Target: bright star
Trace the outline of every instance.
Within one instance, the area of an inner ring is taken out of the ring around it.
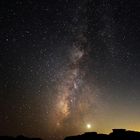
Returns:
[[[91,128],[91,124],[87,124],[86,126],[88,130],[89,129]]]

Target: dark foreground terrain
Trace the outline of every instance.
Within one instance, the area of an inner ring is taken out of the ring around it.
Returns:
[[[0,136],[0,140],[43,140],[39,138],[29,138],[21,135],[16,137],[8,136]]]
[[[113,132],[107,135],[108,134],[98,134],[95,132],[87,132],[81,135],[73,136],[66,137],[64,140],[140,140],[140,132],[126,130],[124,129],[113,129]],[[43,140],[39,138],[31,138],[25,137],[21,135],[21,136],[14,137],[8,136],[0,136],[0,140]]]
[[[113,129],[113,132],[108,135],[106,134],[98,134],[95,132],[88,132],[81,135],[73,136],[66,137],[65,140],[140,140],[140,132],[132,131],[128,131],[124,129]]]

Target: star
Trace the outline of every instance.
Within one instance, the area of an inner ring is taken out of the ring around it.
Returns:
[[[88,123],[86,126],[87,129],[91,129],[91,124]]]

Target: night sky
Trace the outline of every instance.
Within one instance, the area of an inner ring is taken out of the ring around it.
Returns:
[[[0,135],[9,135],[16,136],[20,134],[31,137],[39,137],[52,140],[63,138],[68,135],[82,134],[86,131],[96,131],[100,133],[110,133],[112,128],[123,128],[140,131],[140,40],[140,0],[37,0],[0,0]]]

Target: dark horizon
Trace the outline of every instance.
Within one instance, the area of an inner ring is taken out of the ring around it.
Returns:
[[[123,129],[113,129],[111,133],[107,134],[99,134],[96,132],[87,132],[81,135],[73,136],[66,137],[64,140],[93,140],[91,139],[98,140],[100,139],[105,140],[116,140],[120,139],[131,140],[133,139],[138,140],[140,139],[140,132],[134,131]]]
[[[84,132],[84,133],[71,136],[65,136],[67,137],[60,139],[62,138],[57,138],[59,139],[55,138],[55,139],[60,140],[82,140],[84,139],[89,140],[94,139],[94,140],[98,139],[107,140],[122,139],[128,140],[132,139],[139,140],[140,136],[140,132],[136,131],[128,130],[124,129],[120,128],[122,129],[113,129],[111,130],[113,131],[108,134],[99,133],[95,132]],[[46,140],[48,139],[44,139],[36,137],[30,137],[22,135],[16,135],[18,136],[13,137],[15,136],[0,136],[0,139],[3,140],[31,140],[29,139],[34,140]]]
[[[140,131],[140,93],[140,26],[140,0],[119,0],[115,1],[107,0],[42,0],[38,1],[30,0],[26,1],[22,0],[1,0],[0,3],[0,126],[0,135],[11,135],[15,136],[21,134],[31,137],[39,137],[53,139],[70,135],[81,134],[86,131],[95,131],[99,133],[109,133],[112,128],[120,128],[131,129],[135,131]]]

